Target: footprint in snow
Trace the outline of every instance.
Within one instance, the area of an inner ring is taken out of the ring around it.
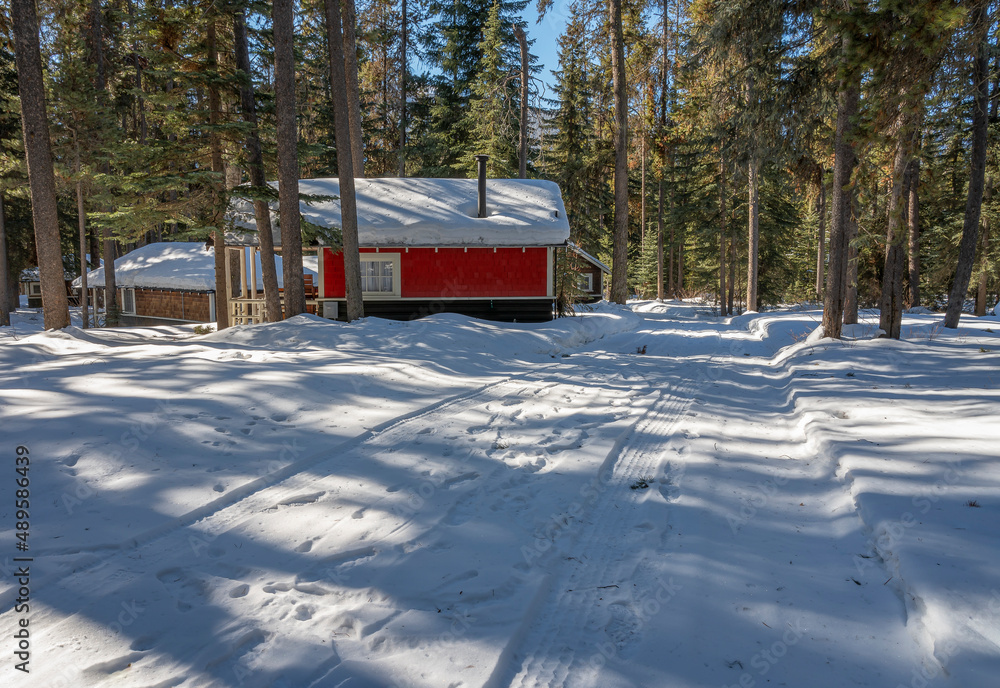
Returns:
[[[236,599],[244,597],[248,594],[250,587],[248,584],[241,584],[231,589],[228,594],[230,598]]]
[[[156,577],[160,581],[175,600],[177,609],[182,612],[187,612],[203,600],[206,592],[206,585],[203,581],[181,568],[171,568],[159,572]]]
[[[257,646],[265,642],[267,638],[266,634],[262,630],[255,629],[242,635],[225,651],[207,662],[204,666],[204,670],[211,670],[226,662],[231,659],[241,657],[247,654]]]
[[[153,635],[146,635],[138,638],[133,641],[130,646],[130,650],[137,652],[144,652],[153,648],[157,643],[160,637]]]
[[[116,658],[109,661],[95,664],[85,669],[85,673],[111,675],[129,668],[136,662],[143,658],[144,654],[140,652],[135,652]]]

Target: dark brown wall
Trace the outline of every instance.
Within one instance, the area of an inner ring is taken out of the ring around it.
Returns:
[[[136,314],[140,316],[157,317],[200,322],[210,322],[210,306],[209,295],[205,293],[141,289],[136,288],[135,292],[136,306]]]

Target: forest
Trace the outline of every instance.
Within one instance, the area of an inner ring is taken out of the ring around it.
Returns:
[[[955,327],[963,307],[981,315],[997,302],[998,276],[996,134],[1000,89],[997,4],[981,0],[872,1],[848,0],[610,0],[539,0],[536,10],[545,25],[525,21],[526,0],[278,0],[273,3],[178,0],[12,0],[0,26],[0,323],[16,305],[20,270],[40,265],[44,298],[58,290],[58,268],[78,276],[88,255],[91,267],[153,240],[218,240],[226,230],[226,210],[232,198],[247,198],[262,213],[273,200],[281,206],[285,270],[296,269],[284,232],[300,233],[292,185],[279,197],[264,181],[339,176],[347,205],[345,177],[472,177],[477,153],[489,155],[489,176],[551,179],[561,186],[574,242],[613,266],[610,299],[704,297],[723,315],[801,301],[823,302],[826,335],[835,337],[866,308],[879,308],[881,330],[898,339],[902,310],[922,306],[945,311],[945,326]],[[531,47],[558,25],[558,63],[547,78]],[[46,328],[69,324],[58,307],[46,308]],[[346,219],[342,241],[349,250],[353,233]],[[294,295],[286,294],[286,311],[299,312]]]

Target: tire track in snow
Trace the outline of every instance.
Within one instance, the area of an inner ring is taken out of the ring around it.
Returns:
[[[602,592],[597,587],[628,580],[639,560],[629,552],[630,545],[622,535],[628,511],[620,507],[623,502],[633,504],[640,496],[628,487],[636,480],[653,473],[660,462],[674,426],[693,401],[693,393],[697,386],[690,380],[683,380],[657,400],[614,448],[598,474],[610,474],[606,488],[599,502],[590,512],[577,538],[569,547],[580,562],[549,575],[532,604],[532,610],[502,655],[495,671],[483,688],[536,688],[587,684],[586,666],[593,655],[598,653],[597,642],[579,643],[580,631],[591,628],[604,615],[596,607]]]

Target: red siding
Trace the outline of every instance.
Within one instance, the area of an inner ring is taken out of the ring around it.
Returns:
[[[475,297],[482,298],[547,296],[547,248],[539,247],[519,248],[441,248],[384,249],[380,253],[400,253],[401,293],[402,298]],[[330,298],[343,298],[345,294],[342,254],[333,254],[330,249],[324,249],[324,267],[325,295]],[[361,248],[361,253],[373,253],[374,249]]]

